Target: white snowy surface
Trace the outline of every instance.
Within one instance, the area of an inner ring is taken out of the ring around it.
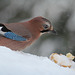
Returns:
[[[5,47],[0,46],[0,75],[75,75],[75,70],[68,68],[61,67],[53,62],[49,59],[46,57],[41,57],[34,55],[33,55],[26,53],[15,51],[13,51]]]

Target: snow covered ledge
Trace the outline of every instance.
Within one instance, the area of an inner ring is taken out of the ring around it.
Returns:
[[[0,46],[0,75],[75,75],[75,70],[68,68],[61,67],[53,62],[49,59],[46,57],[40,57],[35,55],[27,54],[29,53],[24,53],[16,51],[13,51],[5,47]]]

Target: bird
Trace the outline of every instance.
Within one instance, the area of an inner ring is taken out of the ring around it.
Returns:
[[[32,43],[33,45],[33,42],[37,40],[41,35],[41,34],[50,33],[51,32],[56,33],[56,32],[51,24],[51,22],[47,19],[41,16],[36,16],[38,17],[35,17],[29,20],[24,22],[14,23],[0,23],[0,46],[4,46],[16,51],[18,50],[18,51],[22,50],[27,47],[31,45]]]

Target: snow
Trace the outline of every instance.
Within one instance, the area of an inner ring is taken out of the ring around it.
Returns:
[[[30,54],[17,51],[13,51],[8,48],[0,46],[0,75],[75,75],[75,70],[68,68],[61,67],[53,62],[49,59],[48,58],[48,57],[37,56],[35,55]]]

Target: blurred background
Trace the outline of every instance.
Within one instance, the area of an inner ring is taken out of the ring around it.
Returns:
[[[13,22],[20,22],[25,21],[34,17],[38,16],[42,16],[50,20],[52,24],[53,25],[55,30],[57,31],[57,35],[51,34],[45,34],[40,37],[36,42],[29,47],[24,50],[24,52],[35,54],[41,56],[48,56],[52,53],[54,52],[58,53],[62,53],[65,54],[69,52],[73,54],[74,56],[75,54],[75,0],[0,0],[0,22],[12,23]]]

